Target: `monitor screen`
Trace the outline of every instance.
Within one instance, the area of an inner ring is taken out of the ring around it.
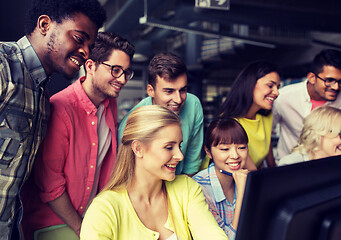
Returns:
[[[263,169],[255,172],[250,172],[247,179],[240,217],[237,231],[236,240],[311,240],[315,239],[320,240],[341,240],[341,156],[337,156],[274,168]]]

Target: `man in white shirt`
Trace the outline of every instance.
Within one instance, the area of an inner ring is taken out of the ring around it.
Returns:
[[[274,103],[273,110],[273,128],[274,130],[279,123],[280,134],[277,148],[276,161],[289,154],[293,148],[296,146],[303,127],[303,120],[314,108],[326,104],[337,108],[341,108],[341,97],[340,93],[341,79],[341,52],[337,50],[327,49],[317,54],[314,59],[307,75],[307,79],[303,82],[286,86],[278,91],[281,93]]]

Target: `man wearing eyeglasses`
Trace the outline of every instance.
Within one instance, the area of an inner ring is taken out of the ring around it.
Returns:
[[[289,85],[279,90],[279,97],[275,100],[273,110],[273,130],[275,131],[276,125],[279,124],[280,135],[277,147],[277,153],[276,160],[280,161],[281,158],[289,154],[296,145],[302,130],[304,118],[315,108],[322,105],[328,105],[341,109],[341,103],[340,89],[341,83],[341,52],[337,50],[327,49],[316,55],[310,67],[310,71],[307,75],[307,80],[303,82]]]
[[[34,178],[30,179],[23,190],[24,211],[23,224],[26,239],[33,239],[33,234],[44,237],[44,239],[53,239],[60,233],[64,239],[78,239],[82,220],[88,206],[96,195],[107,182],[109,178],[116,159],[117,140],[117,107],[116,100],[122,87],[132,78],[133,72],[130,68],[131,61],[135,50],[134,46],[126,40],[113,33],[99,33],[88,60],[85,63],[86,76],[82,77],[65,89],[51,97],[51,115],[48,125],[48,131],[39,153],[33,172]]]

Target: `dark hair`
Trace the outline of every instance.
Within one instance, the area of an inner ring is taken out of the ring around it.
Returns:
[[[321,73],[323,71],[323,67],[326,66],[332,66],[340,70],[341,70],[341,52],[337,50],[329,49],[324,49],[326,50],[322,50],[319,54],[318,53],[315,57],[310,67],[310,72],[317,74]]]
[[[219,117],[231,117],[236,118],[245,116],[251,107],[253,102],[253,94],[255,86],[258,80],[268,74],[274,72],[278,72],[277,67],[270,63],[263,60],[253,62],[248,65],[241,71],[232,85],[228,95],[226,99],[223,103],[221,107]],[[261,109],[257,112],[263,115],[268,115],[271,111],[269,110]]]
[[[207,150],[211,151],[211,146],[216,146],[220,144],[248,144],[248,138],[247,134],[244,129],[239,122],[232,118],[219,118],[211,122],[206,132],[204,145]]]
[[[89,58],[96,62],[97,61],[102,62],[108,60],[109,56],[111,55],[113,50],[120,50],[126,53],[130,58],[131,61],[135,52],[135,48],[133,44],[132,44],[127,40],[116,34],[111,32],[99,32],[93,48],[90,53],[90,54]]]
[[[33,0],[30,8],[26,15],[25,27],[25,31],[26,35],[30,35],[36,27],[39,16],[44,15],[48,15],[52,21],[56,21],[57,23],[61,23],[65,19],[71,18],[76,13],[82,13],[89,17],[90,20],[96,25],[98,29],[102,27],[106,19],[106,13],[104,9],[97,0]]]
[[[151,60],[148,67],[148,83],[154,87],[155,89],[155,85],[157,77],[158,76],[168,81],[171,81],[175,79],[181,75],[186,73],[187,72],[187,68],[185,64],[181,58],[171,53],[160,53],[156,55],[155,55]]]

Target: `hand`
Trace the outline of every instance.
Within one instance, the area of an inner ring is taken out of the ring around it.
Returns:
[[[233,172],[233,177],[236,184],[237,189],[238,193],[242,193],[244,192],[247,176],[247,175],[249,172],[249,170],[245,169],[240,169],[240,170]]]

